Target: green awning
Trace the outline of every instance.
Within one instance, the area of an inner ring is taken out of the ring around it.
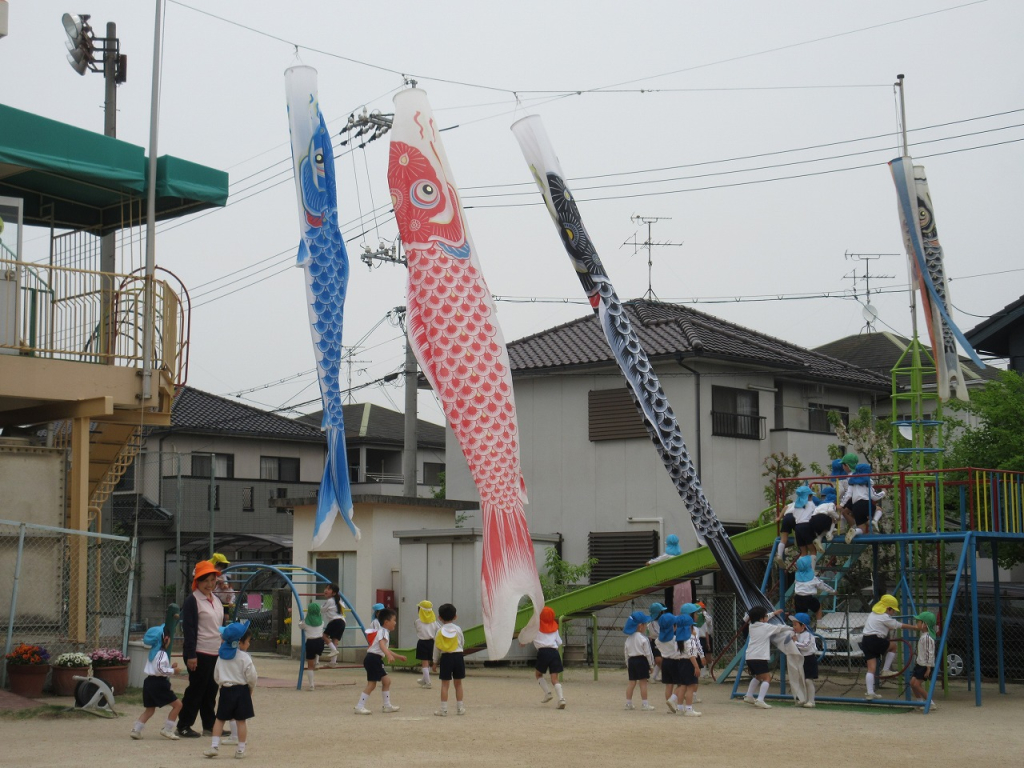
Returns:
[[[144,148],[0,104],[0,196],[23,198],[25,224],[89,230],[98,234],[145,222],[147,163]],[[170,156],[160,156],[157,162],[157,220],[167,219],[225,204],[228,192],[228,173]]]

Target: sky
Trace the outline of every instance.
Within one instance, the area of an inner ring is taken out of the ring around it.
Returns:
[[[967,2],[617,2],[387,2],[167,1],[165,15],[158,151],[224,170],[231,176],[227,207],[157,226],[157,264],[178,276],[192,297],[190,385],[288,415],[319,409],[302,271],[294,267],[299,234],[288,141],[283,71],[300,62],[318,69],[320,106],[334,138],[340,210],[351,262],[343,344],[351,349],[353,398],[404,411],[401,383],[372,383],[402,368],[405,340],[386,314],[405,300],[404,268],[386,263],[370,270],[358,257],[397,239],[387,186],[387,137],[355,150],[339,145],[348,115],[366,110],[391,113],[393,95],[414,78],[430,99],[505,336],[509,342],[590,313],[509,126],[521,116],[541,114],[593,241],[622,300],[653,294],[808,348],[863,331],[867,268],[878,329],[911,334],[907,269],[888,160],[900,155],[896,76],[904,73],[909,153],[926,166],[956,321],[964,331],[1024,293],[1016,225],[1024,199],[1019,179],[1024,162],[1024,4],[1011,0]],[[128,81],[118,89],[118,138],[148,147],[155,2],[10,0],[8,37],[1,40],[2,103],[97,132],[103,131],[103,79],[97,73],[79,77],[66,62],[62,13],[89,13],[98,37],[112,20],[128,62]],[[28,259],[45,259],[49,231],[28,229],[25,238]],[[441,424],[444,417],[431,393],[419,394],[419,417]],[[644,222],[653,218],[650,287]]]

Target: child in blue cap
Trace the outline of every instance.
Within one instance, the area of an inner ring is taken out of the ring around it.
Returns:
[[[804,612],[816,618],[821,619],[822,609],[817,595],[823,593],[834,595],[837,591],[817,577],[815,570],[815,558],[809,554],[797,558],[794,589],[794,612]]]
[[[649,613],[651,620],[647,626],[647,633],[648,641],[651,647],[654,664],[652,671],[651,678],[652,683],[661,681],[661,674],[662,654],[656,642],[660,631],[658,621],[667,610],[666,606],[658,602],[653,602],[649,608]]]
[[[247,652],[252,634],[249,621],[233,623],[219,629],[222,638],[214,673],[214,681],[220,688],[215,722],[213,727],[211,747],[204,752],[205,757],[217,758],[225,722],[233,719],[236,723],[237,748],[235,758],[246,757],[247,720],[254,717],[252,697],[258,678],[251,656]]]
[[[648,702],[648,682],[654,663],[653,655],[646,634],[647,626],[652,618],[641,611],[634,611],[625,621],[624,633],[628,636],[624,646],[624,652],[628,675],[625,710],[634,710],[632,696],[639,681],[642,701],[642,711],[651,711],[655,709]]]
[[[840,516],[836,503],[836,491],[834,485],[827,485],[820,492],[820,503],[817,503],[811,518],[811,528],[814,538],[814,545],[819,553],[823,553],[825,549],[822,539],[832,542]]]
[[[700,672],[699,662],[701,651],[693,616],[700,610],[698,605],[691,603],[685,603],[681,607],[675,623],[677,647],[679,658],[677,676],[679,682],[675,690],[666,702],[670,712],[674,714],[678,713],[690,717],[698,717],[703,714],[693,709],[694,698],[699,684]]]
[[[848,479],[848,485],[840,500],[840,505],[849,509],[843,513],[850,525],[845,538],[847,544],[851,543],[855,537],[868,532],[870,522],[874,514],[874,504],[886,496],[885,491],[874,491],[870,476],[872,472],[871,465],[864,463],[856,465],[853,476]]]
[[[172,740],[179,738],[175,731],[176,723],[182,704],[172,689],[169,678],[178,672],[178,663],[170,663],[166,650],[170,643],[170,637],[165,634],[165,625],[148,628],[142,643],[149,649],[148,658],[144,671],[147,676],[143,686],[143,702],[145,710],[135,723],[130,734],[132,739],[138,740],[143,738],[142,733],[144,725],[160,707],[170,705],[170,712],[160,733],[162,737]]]
[[[676,630],[675,623],[677,618],[666,610],[661,612],[657,620],[658,634],[654,644],[661,657],[661,674],[662,680],[665,685],[665,699],[670,711],[675,713],[678,696],[673,699],[676,687],[682,684],[679,669],[681,662],[677,644],[675,638]]]

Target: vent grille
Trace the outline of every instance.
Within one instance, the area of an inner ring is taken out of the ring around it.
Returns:
[[[588,558],[597,558],[597,563],[593,568],[590,575],[590,583],[594,584],[645,566],[647,562],[659,553],[659,536],[657,531],[610,532],[590,532],[588,539]]]
[[[649,434],[645,426],[643,418],[625,387],[620,389],[594,390],[588,391],[588,411],[589,441],[596,441],[626,439],[649,438]]]

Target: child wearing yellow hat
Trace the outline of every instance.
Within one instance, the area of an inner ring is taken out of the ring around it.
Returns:
[[[930,680],[936,661],[936,619],[935,614],[929,611],[918,613],[914,618],[917,622],[917,628],[921,634],[918,642],[916,663],[910,683],[911,688],[916,698],[922,701],[927,700],[927,693],[924,684]],[[937,705],[933,702],[930,709],[935,709]]]
[[[415,622],[415,627],[417,635],[416,658],[421,662],[422,676],[418,683],[422,687],[427,689],[431,688],[430,673],[431,664],[434,654],[434,638],[441,626],[432,608],[432,603],[428,600],[423,600],[418,603],[418,613]]]
[[[891,675],[891,667],[896,655],[896,644],[889,636],[891,631],[902,629],[912,631],[917,629],[916,625],[902,623],[893,616],[899,611],[899,602],[892,594],[885,594],[872,606],[871,613],[865,623],[862,640],[860,644],[867,665],[865,698],[871,700],[884,698],[875,691],[876,672],[878,658],[885,658],[881,676]]]
[[[439,622],[432,649],[434,668],[438,669],[441,682],[441,700],[440,709],[435,712],[436,716],[446,717],[448,713],[448,698],[449,690],[454,680],[457,708],[456,715],[464,715],[466,711],[464,703],[463,680],[466,675],[464,656],[465,639],[462,629],[454,623],[457,618],[457,610],[453,604],[445,603],[438,608]]]

